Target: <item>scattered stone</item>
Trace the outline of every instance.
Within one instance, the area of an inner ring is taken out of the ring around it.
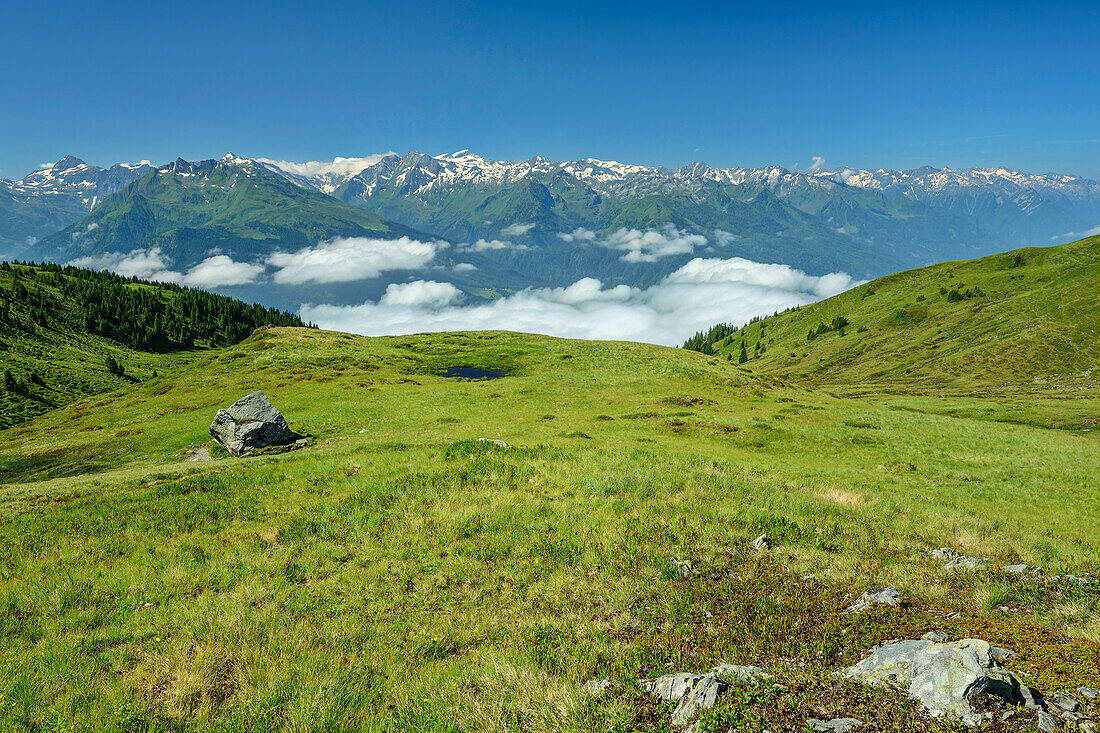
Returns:
[[[955,549],[945,547],[932,550],[931,553],[932,558],[939,561],[950,561],[959,557],[959,553]]]
[[[965,570],[973,570],[981,568],[990,561],[986,558],[981,558],[973,556],[959,556],[947,562],[942,569],[946,571]]]
[[[772,545],[772,540],[765,534],[761,534],[760,536],[753,540],[752,545],[753,548],[759,551],[768,550]]]
[[[214,460],[205,444],[203,444],[189,457],[184,462],[205,462]]]
[[[582,688],[585,692],[596,695],[602,694],[608,690],[614,688],[615,684],[609,680],[601,679],[591,679],[586,681],[582,684]]]
[[[852,604],[843,611],[844,614],[852,614],[861,612],[871,608],[875,605],[882,605],[897,606],[901,604],[901,598],[899,593],[894,587],[876,587],[870,589],[865,592]]]
[[[505,441],[500,439],[478,438],[475,442],[487,442],[501,448],[511,448],[512,446]]]
[[[669,566],[682,578],[686,578],[698,574],[691,560],[677,557],[672,557],[669,561]]]
[[[1034,576],[1043,576],[1043,568],[1036,566],[1030,566],[1025,564],[1003,566],[1003,571],[1010,574],[1014,574]]]
[[[953,620],[954,619],[961,618],[962,614],[957,611],[953,611],[946,614],[945,618]]]
[[[702,710],[714,707],[718,699],[728,688],[727,680],[734,683],[757,683],[759,679],[772,677],[758,667],[735,665],[721,665],[710,672],[702,674],[684,673],[668,674],[653,680],[641,680],[640,684],[643,690],[657,696],[665,703],[679,701],[671,716],[671,724],[678,726],[685,726],[691,723]]]
[[[296,440],[295,440],[294,444],[297,446],[306,446],[308,443],[308,439],[303,437]]]
[[[1059,708],[1068,712],[1073,713],[1078,709],[1079,705],[1077,700],[1067,695],[1061,694],[1054,694],[1050,699],[1053,704]]]
[[[302,437],[291,431],[285,419],[260,390],[242,398],[229,407],[218,411],[210,428],[210,435],[228,450],[233,456],[240,456],[247,451],[274,446],[283,446],[291,444]]]
[[[827,721],[811,718],[806,721],[812,728],[815,733],[844,733],[864,724],[862,721],[852,718],[842,718],[832,719]]]
[[[945,716],[974,726],[982,719],[970,708],[968,697],[983,692],[994,694],[1013,704],[1023,703],[1033,709],[1042,707],[1041,697],[1021,683],[1013,673],[1002,667],[989,644],[979,639],[965,639],[950,643],[938,643],[929,639],[905,640],[876,647],[870,655],[845,671],[847,678],[858,679],[874,686],[897,686],[904,689],[934,716]]]
[[[948,634],[941,632],[928,632],[922,636],[922,640],[924,640],[942,643],[948,641]]]
[[[1044,733],[1052,733],[1060,727],[1059,722],[1048,712],[1044,710],[1040,710],[1038,713],[1038,728]]]
[[[1100,695],[1100,690],[1093,688],[1084,687],[1080,687],[1076,690],[1081,695],[1090,699],[1097,699]]]

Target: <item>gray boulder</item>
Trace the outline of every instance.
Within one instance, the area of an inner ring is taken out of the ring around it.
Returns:
[[[285,419],[260,390],[242,398],[229,407],[218,411],[210,428],[210,435],[235,456],[263,448],[274,446],[293,445],[301,436],[291,431]]]
[[[1004,573],[1037,576],[1042,576],[1043,572],[1042,568],[1037,566],[1031,566],[1024,564],[1003,566]]]
[[[498,439],[482,438],[477,438],[475,442],[486,442],[490,443],[495,446],[502,448],[511,448],[510,444],[503,440]]]
[[[933,559],[940,561],[950,561],[959,557],[959,553],[955,549],[945,547],[932,550],[930,553]]]
[[[869,656],[845,671],[845,676],[877,686],[892,686],[904,689],[934,716],[946,716],[972,725],[980,720],[970,707],[968,697],[986,691],[1014,704],[1024,704],[1031,709],[1041,709],[1043,705],[1041,697],[1000,665],[994,648],[984,641],[976,639],[965,639],[950,643],[938,643],[925,639],[901,641],[875,648]]]
[[[868,590],[864,593],[853,603],[842,612],[845,614],[852,614],[862,612],[876,605],[882,605],[897,606],[901,604],[901,598],[899,593],[894,587],[876,587]]]
[[[582,689],[586,692],[595,695],[599,695],[615,687],[615,684],[609,680],[603,679],[591,679],[583,682]]]
[[[759,551],[768,550],[772,545],[772,541],[766,534],[762,534],[752,541],[752,547]]]
[[[981,558],[973,556],[959,556],[947,562],[942,569],[946,571],[965,570],[975,570],[981,568],[990,561],[985,558]]]
[[[811,718],[806,721],[812,728],[815,733],[845,733],[864,724],[862,721],[852,718],[842,718],[832,719],[827,721]]]
[[[678,726],[685,726],[690,724],[702,710],[714,707],[720,696],[726,692],[730,683],[742,684],[747,683],[756,683],[762,679],[772,679],[765,671],[756,666],[722,665],[709,672],[701,674],[685,673],[668,674],[653,680],[645,680],[639,681],[643,690],[659,697],[664,704],[679,701],[671,716],[671,724]]]

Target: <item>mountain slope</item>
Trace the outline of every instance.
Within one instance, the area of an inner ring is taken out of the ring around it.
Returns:
[[[159,248],[172,266],[183,267],[196,264],[213,251],[238,260],[251,260],[279,249],[299,249],[333,237],[377,237],[394,238],[406,235],[426,239],[426,235],[401,225],[388,222],[371,213],[294,184],[259,163],[228,154],[221,159],[191,163],[181,160],[152,172],[100,203],[89,216],[36,244],[24,254],[25,258],[65,261],[108,253]]]
[[[1100,366],[1100,299],[1096,295],[1096,283],[1100,280],[1100,236],[1054,247],[1023,249],[969,261],[949,262],[890,275],[826,300],[766,318],[731,333],[719,330],[696,338],[689,345],[739,360],[743,341],[750,369],[815,385],[875,385],[928,390],[1004,385],[1058,375],[1058,383],[1074,385],[1072,389],[1094,389]]]
[[[5,384],[0,384],[0,429],[88,395],[123,388],[196,357],[208,348],[240,342],[260,325],[302,325],[301,320],[290,314],[176,286],[159,285],[76,268],[0,264],[0,369],[5,375]],[[108,368],[108,358],[123,367],[119,371]]]
[[[37,240],[50,235],[84,217],[100,201],[153,170],[151,165],[144,163],[135,165],[115,164],[109,169],[92,166],[73,156],[66,156],[50,167],[36,171],[17,181],[0,180],[0,258],[14,255],[33,245]]]

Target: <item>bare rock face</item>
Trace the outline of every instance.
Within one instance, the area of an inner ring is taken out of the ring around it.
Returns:
[[[210,428],[210,435],[236,457],[253,450],[274,446],[292,445],[301,437],[290,429],[285,419],[260,390],[242,398],[229,407],[219,410]]]

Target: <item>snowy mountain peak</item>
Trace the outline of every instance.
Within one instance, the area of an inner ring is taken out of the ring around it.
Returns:
[[[87,164],[82,160],[71,155],[66,155],[55,163],[52,167],[52,170],[57,171],[63,171],[72,169],[81,166],[86,166]]]

